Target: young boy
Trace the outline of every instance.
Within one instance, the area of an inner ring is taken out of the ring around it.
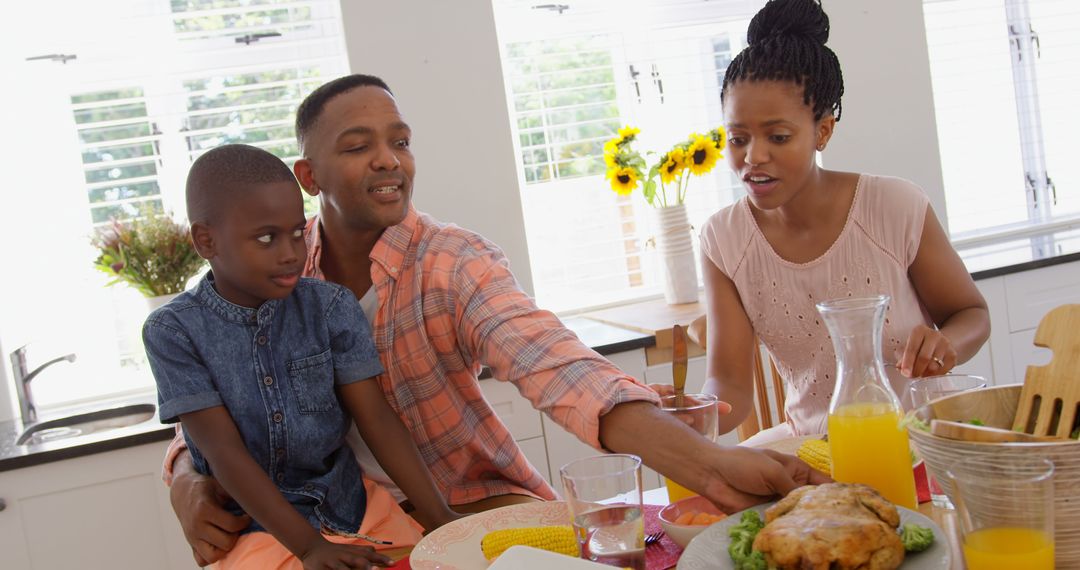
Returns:
[[[392,543],[394,547],[415,544],[420,536],[417,526],[391,501],[380,501],[379,513],[372,513],[356,461],[344,441],[351,416],[374,455],[425,518],[440,525],[458,517],[442,498],[408,431],[386,401],[375,377],[383,372],[365,317],[350,290],[332,283],[300,277],[306,253],[303,232],[305,221],[300,190],[291,170],[271,153],[247,145],[227,145],[207,152],[192,164],[185,189],[192,237],[199,254],[210,262],[211,271],[196,287],[149,315],[142,333],[157,387],[162,422],[181,421],[197,470],[213,474],[242,510],[254,518],[241,541],[250,533],[269,532],[294,558],[283,566],[310,569],[368,567],[370,563],[386,565],[391,561],[366,544]],[[222,567],[256,564],[225,558]],[[355,534],[362,528],[374,537]]]

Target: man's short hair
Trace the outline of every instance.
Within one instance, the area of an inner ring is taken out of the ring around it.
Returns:
[[[296,137],[302,154],[307,135],[314,126],[326,105],[330,100],[339,95],[360,87],[378,87],[392,94],[392,92],[386,83],[380,78],[375,76],[362,74],[353,74],[336,79],[324,84],[313,91],[302,101],[297,110],[295,124]]]
[[[241,144],[228,144],[211,149],[196,159],[189,170],[186,186],[186,199],[188,218],[191,223],[210,223],[230,198],[259,184],[291,182],[298,185],[292,171],[281,159],[267,151],[253,146]]]

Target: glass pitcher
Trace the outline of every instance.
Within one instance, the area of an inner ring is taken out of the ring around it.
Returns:
[[[903,414],[899,399],[889,384],[882,361],[882,328],[889,296],[876,296],[864,298],[848,298],[818,303],[817,307],[829,330],[837,358],[836,382],[829,409],[828,430],[832,462],[832,476],[837,482],[862,483],[874,488],[890,502],[913,510],[917,508],[916,494],[908,436],[905,428],[900,425]]]

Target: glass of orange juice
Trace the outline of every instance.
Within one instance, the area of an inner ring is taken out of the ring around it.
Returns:
[[[1001,569],[1050,570],[1054,569],[1054,492],[1053,481],[1054,465],[1050,460],[1039,457],[1013,457],[989,454],[965,459],[953,465],[947,473],[954,489],[952,497],[959,516],[964,556],[968,570],[997,570]]]
[[[667,396],[661,397],[661,409],[682,421],[711,441],[715,441],[718,434],[718,401],[716,395],[700,393],[702,394],[685,394],[681,407],[677,405],[675,396]],[[670,503],[696,494],[678,483],[665,477],[666,485]]]

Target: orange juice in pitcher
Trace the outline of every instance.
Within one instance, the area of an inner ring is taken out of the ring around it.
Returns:
[[[836,481],[864,483],[874,488],[890,502],[913,510],[917,508],[915,487],[907,433],[900,425],[901,414],[893,408],[879,404],[850,404],[839,408],[829,416],[828,425],[833,470],[831,475]]]
[[[866,298],[848,298],[820,303],[817,307],[827,325],[835,348],[837,363],[836,384],[829,407],[828,433],[831,450],[832,476],[837,482],[860,483],[873,487],[890,502],[911,509],[917,509],[916,493],[907,430],[901,425],[902,409],[884,371],[881,353],[881,330],[889,298],[885,295]]]

